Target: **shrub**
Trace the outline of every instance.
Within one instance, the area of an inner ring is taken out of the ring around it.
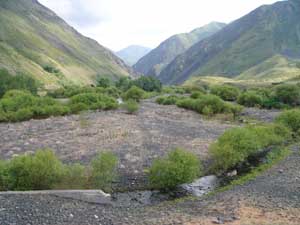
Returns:
[[[123,99],[127,100],[131,99],[136,101],[138,102],[142,99],[144,95],[144,91],[141,89],[135,86],[134,86],[132,87],[128,90],[128,91],[124,93],[123,98]]]
[[[249,107],[253,107],[262,105],[263,99],[260,95],[253,91],[246,91],[239,96],[238,101],[239,104]]]
[[[118,108],[118,104],[116,100],[116,99],[113,98],[103,94],[91,93],[83,93],[85,94],[81,94],[73,96],[70,100],[70,105],[71,109],[76,110],[74,111],[78,110],[79,107],[83,107],[85,110],[87,106],[88,108],[89,109],[93,109],[93,110],[97,109],[104,110],[114,109]]]
[[[203,96],[203,93],[198,91],[194,92],[193,92],[190,97],[194,99],[197,99]]]
[[[0,191],[7,191],[8,189],[8,175],[7,166],[7,162],[6,162],[2,160],[0,160]]]
[[[279,86],[275,88],[275,96],[279,101],[280,102],[290,105],[295,106],[300,104],[300,87],[296,85],[292,84],[282,84],[284,85],[279,85]]]
[[[0,101],[0,122],[4,122],[8,121],[13,122],[28,120],[32,118],[45,118],[51,116],[56,116],[65,115],[71,112],[68,106],[64,106],[55,100],[49,97],[38,97],[34,96],[28,92],[24,91],[14,90],[10,90],[12,91],[8,91]]]
[[[74,163],[76,164],[64,165],[63,172],[63,174],[61,180],[56,186],[57,187],[60,189],[83,189],[87,188],[88,178],[87,171],[86,173],[86,168],[82,165],[78,163]]]
[[[130,100],[126,101],[123,105],[123,108],[130,114],[136,113],[139,109],[139,104],[134,100]]]
[[[172,96],[162,96],[157,98],[156,101],[158,104],[165,105],[176,105],[177,102],[180,98],[174,95],[170,95]]]
[[[112,183],[117,177],[117,168],[118,160],[116,156],[112,153],[108,152],[104,153],[102,153],[92,160],[91,165],[91,182],[93,187],[95,188],[99,188],[105,191],[110,191],[112,187]]]
[[[231,113],[231,109],[235,109],[234,106],[221,100],[218,96],[212,95],[203,95],[203,96],[197,99],[187,98],[177,101],[177,106],[183,108],[189,109],[197,112],[201,114],[208,114],[213,115],[211,114],[226,113]]]
[[[129,89],[133,86],[133,83],[131,79],[127,77],[122,77],[115,83],[117,84],[115,84],[117,88],[123,91],[127,91]]]
[[[240,91],[237,87],[226,85],[222,86],[213,86],[211,89],[211,94],[213,94],[218,96],[222,99],[226,101],[235,101],[237,100],[240,93]]]
[[[44,70],[49,73],[58,73],[61,71],[59,69],[55,68],[56,67],[49,65],[47,65],[43,67]]]
[[[106,88],[110,87],[112,84],[111,85],[111,80],[107,78],[101,77],[97,79],[97,87],[101,87]]]
[[[147,92],[161,92],[162,88],[162,84],[157,78],[150,76],[142,76],[137,79],[133,81],[133,85],[137,86],[138,87]]]
[[[181,149],[176,149],[168,154],[167,158],[155,160],[152,165],[149,172],[149,178],[151,185],[155,188],[165,190],[175,189],[178,185],[191,182],[199,176],[201,175],[201,166],[200,162],[197,157],[193,154],[189,152],[185,151]]]
[[[284,125],[289,128],[289,129],[295,133],[299,134],[300,130],[300,111],[299,109],[295,109],[293,110],[289,110],[282,113],[276,118],[276,122]]]
[[[44,151],[40,150],[35,153],[35,155],[28,155],[20,156],[13,158],[9,164],[8,171],[10,186],[10,190],[38,190],[51,189],[61,178],[63,172],[63,168],[61,163],[56,157],[52,151],[46,150]]]
[[[0,99],[7,91],[15,89],[22,90],[26,90],[32,93],[32,94],[36,94],[38,89],[38,85],[36,81],[30,77],[26,75],[21,74],[17,74],[16,76],[11,75],[7,70],[0,70]]]
[[[251,126],[240,128],[234,128],[225,132],[210,148],[210,153],[214,161],[214,169],[218,171],[226,171],[233,168],[239,164],[247,160],[250,156],[255,154],[261,151],[270,146],[282,144],[282,143],[290,138],[290,134],[288,130],[284,127],[270,124],[270,125]]]

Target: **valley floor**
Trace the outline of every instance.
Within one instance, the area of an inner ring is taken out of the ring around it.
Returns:
[[[230,190],[200,199],[188,199],[177,201],[169,201],[150,206],[140,204],[133,199],[132,205],[109,205],[93,204],[81,201],[68,199],[45,194],[37,195],[0,195],[0,225],[99,225],[117,225],[121,224],[140,225],[147,224],[160,225],[171,225],[175,224],[198,225],[223,224],[234,225],[300,225],[300,173],[299,169],[300,161],[299,144],[290,148],[294,151],[290,156],[253,181],[241,186],[237,186]],[[52,148],[65,162],[74,161],[88,162],[99,150],[113,150],[120,158],[120,172],[130,178],[137,179],[150,164],[153,159],[161,156],[174,147],[183,147],[199,155],[205,161],[208,156],[207,152],[209,144],[215,140],[227,129],[235,125],[220,122],[216,120],[204,120],[198,114],[172,106],[163,106],[155,104],[152,100],[146,100],[141,105],[140,112],[136,115],[128,115],[123,110],[89,113],[84,115],[52,118],[44,120],[35,120],[13,124],[0,124],[0,156],[6,158],[10,158],[15,154],[20,154],[40,148]],[[245,116],[264,121],[272,121],[279,112],[273,111],[250,109],[245,109]]]

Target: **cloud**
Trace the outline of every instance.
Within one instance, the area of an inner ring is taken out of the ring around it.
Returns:
[[[82,33],[97,40],[100,43],[115,50],[125,47],[131,44],[137,44],[152,47],[156,47],[160,42],[174,34],[178,33],[187,32],[208,23],[212,21],[229,22],[242,16],[261,5],[275,2],[277,0],[228,0],[224,1],[220,0],[127,0],[40,0],[41,3],[52,9],[59,15]]]

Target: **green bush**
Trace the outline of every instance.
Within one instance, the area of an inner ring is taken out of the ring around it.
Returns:
[[[156,101],[158,104],[163,105],[176,105],[177,102],[180,98],[181,100],[181,98],[175,95],[172,95],[168,96],[162,96],[157,98]]]
[[[234,128],[225,132],[217,141],[217,142],[210,146],[210,153],[214,161],[214,169],[218,171],[226,171],[233,168],[239,164],[245,161],[251,156],[261,151],[270,146],[279,145],[283,143],[290,138],[290,132],[285,127],[271,124],[271,125],[250,126],[241,128]]]
[[[203,95],[203,93],[198,91],[194,92],[193,92],[190,97],[193,99],[197,99],[202,97]]]
[[[51,116],[56,116],[65,115],[70,113],[70,107],[64,106],[55,100],[51,98],[47,97],[38,97],[34,96],[28,92],[24,91],[14,90],[10,90],[12,91],[8,91],[0,101],[0,122],[8,122],[6,121],[14,122],[28,120],[32,118],[38,118],[36,119],[45,118]]]
[[[289,129],[295,133],[299,134],[300,132],[300,109],[295,109],[293,110],[289,110],[282,113],[276,118],[276,122],[284,125],[289,128]]]
[[[101,77],[97,79],[97,87],[101,87],[106,88],[110,87],[112,84],[111,80],[107,78],[103,77]]]
[[[77,111],[79,107],[83,107],[84,109],[88,106],[88,109],[97,110],[95,109],[106,110],[114,109],[118,108],[118,104],[115,98],[113,98],[103,94],[91,93],[83,93],[85,94],[81,94],[73,96],[70,100],[70,108],[76,111],[77,108]]]
[[[246,91],[239,96],[238,101],[239,104],[245,106],[250,107],[261,106],[263,102],[263,97],[256,92],[254,91]]]
[[[22,90],[26,90],[32,93],[32,94],[36,94],[38,89],[38,85],[36,81],[30,77],[26,75],[21,74],[17,74],[16,76],[11,75],[7,70],[0,70],[0,99],[7,91],[15,89]]]
[[[8,173],[7,168],[8,168],[7,164],[8,163],[3,160],[0,160],[0,191],[7,191],[9,187],[8,186]]]
[[[117,177],[117,168],[118,160],[116,156],[112,153],[108,152],[104,153],[102,153],[92,160],[91,165],[91,179],[92,187],[101,189],[105,191],[111,191],[113,180],[114,182]]]
[[[130,99],[134,100],[138,102],[142,99],[143,99],[144,95],[144,91],[141,89],[135,86],[132,86],[128,91],[123,94],[123,98],[124,100],[128,100]]]
[[[133,85],[138,87],[147,92],[161,92],[162,88],[162,84],[157,78],[150,76],[142,76],[132,82]]]
[[[40,150],[35,153],[35,155],[25,155],[16,157],[12,159],[8,166],[9,184],[11,190],[41,190],[50,189],[58,182],[59,182],[63,173],[63,167],[60,161],[56,157],[52,151],[46,150],[44,151]]]
[[[238,106],[235,106],[229,103],[224,102],[224,101],[217,96],[213,95],[203,95],[203,96],[198,98],[198,99],[187,98],[177,101],[177,106],[183,108],[189,109],[197,112],[201,114],[208,114],[210,115],[222,113],[236,113],[240,111],[242,109]]]
[[[149,176],[150,184],[155,188],[165,190],[175,189],[178,185],[191,182],[202,174],[202,169],[201,164],[197,156],[189,152],[185,151],[181,149],[176,149],[168,154],[167,158],[155,160],[152,165],[149,172]]]
[[[211,89],[211,94],[213,94],[220,97],[222,99],[226,101],[236,101],[238,99],[240,92],[240,91],[237,87],[226,85],[222,85],[224,86],[213,86]]]
[[[131,100],[131,99],[127,101],[123,104],[123,108],[130,114],[133,114],[137,112],[139,109],[139,105],[135,100]]]
[[[88,184],[88,175],[85,167],[82,165],[78,163],[74,163],[76,164],[64,165],[62,178],[61,179],[59,183],[55,186],[55,188],[64,189],[86,189]]]
[[[275,88],[275,96],[278,100],[279,102],[293,106],[295,106],[300,104],[300,88],[298,85],[290,84],[282,84],[284,85],[279,85],[279,86]]]

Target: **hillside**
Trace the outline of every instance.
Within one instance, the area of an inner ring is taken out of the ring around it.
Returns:
[[[140,59],[151,51],[151,49],[143,46],[133,45],[132,45],[117,52],[116,51],[116,55],[122,59],[130,66],[132,66]]]
[[[184,33],[175,35],[166,40],[148,54],[142,58],[134,65],[134,69],[138,72],[147,75],[159,75],[162,70],[173,60],[179,55],[184,52],[194,44],[201,40],[202,40],[214,34],[225,26],[225,23],[212,22],[212,23],[196,29],[188,33]]]
[[[0,68],[8,69],[11,74],[25,73],[30,75],[50,88],[63,84],[89,84],[94,82],[97,75],[106,76],[115,79],[120,76],[129,76],[131,71],[122,60],[117,57],[110,51],[93,40],[83,36],[65,22],[49,9],[39,4],[37,0],[5,0],[0,2]]]
[[[300,58],[300,2],[297,0],[291,0],[274,3],[273,5],[265,5],[258,8],[247,15],[233,22],[217,33],[209,38],[199,42],[177,58],[161,73],[160,78],[164,83],[174,84],[183,82],[192,76],[204,76],[211,75],[215,76],[236,77],[242,74],[240,78],[259,76],[261,80],[263,76],[272,77],[272,79],[282,76],[290,77],[300,73],[297,62]],[[273,69],[275,63],[277,69]]]

